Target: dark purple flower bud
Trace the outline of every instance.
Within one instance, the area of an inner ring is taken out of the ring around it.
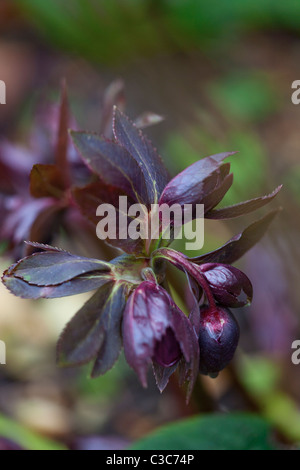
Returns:
[[[246,275],[238,269],[230,265],[213,263],[209,263],[201,266],[200,269],[208,283],[213,295],[217,302],[224,306],[233,308],[245,306],[251,302],[253,294],[252,284]]]
[[[151,281],[143,281],[130,297],[125,308],[123,320],[123,339],[125,356],[129,364],[137,373],[144,387],[148,384],[146,377],[148,365],[153,361],[164,367],[169,367],[175,364],[183,357],[188,364],[194,361],[193,353],[197,361],[197,339],[192,327],[188,319],[174,303],[170,296],[163,288]]]
[[[239,328],[238,323],[229,309],[218,306],[212,308],[208,307],[201,308],[201,317],[199,337],[200,355],[200,373],[207,375],[215,376],[226,367],[233,357],[239,341]]]

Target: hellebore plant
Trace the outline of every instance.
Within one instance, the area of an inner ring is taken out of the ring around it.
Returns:
[[[246,275],[231,265],[260,240],[278,211],[276,209],[257,221],[216,250],[191,258],[168,247],[173,238],[170,230],[170,239],[107,239],[108,243],[122,250],[123,254],[109,262],[82,257],[57,248],[33,242],[26,242],[31,246],[42,251],[23,258],[4,272],[3,281],[9,290],[20,297],[36,299],[60,297],[95,290],[94,294],[68,323],[59,340],[57,349],[58,363],[63,366],[76,366],[93,361],[92,377],[102,375],[114,365],[123,346],[127,362],[136,371],[143,386],[147,386],[147,369],[152,364],[158,387],[162,392],[171,375],[178,368],[180,383],[188,382],[188,397],[199,373],[216,376],[233,358],[239,339],[239,327],[230,309],[250,304],[252,297],[252,285]],[[115,107],[113,118],[113,140],[94,133],[71,131],[72,139],[84,162],[94,175],[93,181],[79,188],[72,188],[70,196],[85,217],[97,224],[96,210],[100,203],[113,204],[118,211],[118,197],[125,194],[130,204],[143,203],[149,210],[144,216],[148,217],[153,203],[172,205],[203,204],[205,217],[212,219],[226,219],[244,215],[262,207],[275,197],[280,188],[269,195],[223,208],[216,208],[233,183],[233,176],[230,172],[230,164],[223,161],[233,153],[216,154],[202,159],[171,179],[156,150],[138,128],[121,112]],[[193,305],[188,316],[182,312],[171,297],[166,277],[166,263],[171,263],[186,274]]]

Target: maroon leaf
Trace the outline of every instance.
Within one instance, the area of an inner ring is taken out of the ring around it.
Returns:
[[[88,362],[102,352],[102,356],[103,360],[102,364],[103,370],[110,366],[111,367],[117,358],[121,347],[120,330],[120,323],[125,301],[124,298],[124,284],[109,282],[98,289],[92,297],[77,313],[67,325],[60,338],[58,343],[57,350],[58,363],[62,366],[73,366],[83,364]],[[116,345],[109,338],[110,334],[116,342]],[[101,360],[99,355],[96,362]]]
[[[72,139],[87,165],[107,184],[115,186],[121,189],[135,201],[144,204],[150,204],[151,200],[148,195],[144,177],[141,168],[134,158],[127,152],[125,148],[113,142],[105,140],[98,135],[84,132],[71,132]]]
[[[102,326],[105,331],[105,335],[102,343],[97,355],[91,375],[93,377],[97,377],[104,374],[113,367],[119,356],[122,347],[121,324],[126,298],[125,299],[126,288],[126,284],[116,284],[111,295],[110,308],[105,310],[105,315],[102,310],[101,317],[101,322]]]
[[[150,142],[134,124],[128,118],[115,107],[113,126],[114,134],[117,141],[120,144],[130,153],[140,166],[144,175],[149,196],[151,198],[151,202],[154,203],[158,201],[160,195],[169,179],[168,173],[160,157],[155,149]]]
[[[247,214],[260,208],[269,203],[278,193],[281,189],[282,185],[277,188],[269,195],[257,198],[243,202],[227,207],[219,209],[212,210],[206,214],[206,218],[213,219],[225,219],[237,217]]]
[[[18,262],[10,267],[5,273],[5,277],[16,277],[32,285],[41,286],[46,286],[57,285],[70,280],[78,276],[88,273],[110,272],[110,264],[99,260],[80,257],[64,251],[53,250],[34,254],[22,259]]]
[[[232,264],[240,258],[258,242],[264,235],[273,219],[281,209],[279,209],[272,211],[262,218],[252,224],[239,234],[234,237],[221,247],[211,252],[190,259],[190,261],[201,264],[204,263],[219,263]]]
[[[202,203],[203,199],[217,187],[229,171],[229,165],[227,164],[222,168],[221,164],[222,160],[234,154],[234,152],[210,156],[202,159],[185,169],[171,180],[164,189],[159,202],[161,204],[166,203],[170,205],[177,203],[182,205],[187,204],[198,204]]]
[[[74,278],[61,284],[48,286],[41,286],[33,285],[19,278],[8,275],[5,270],[2,280],[4,284],[10,292],[19,297],[28,299],[51,298],[57,298],[69,296],[87,292],[97,289],[104,284],[112,279],[111,274],[102,273],[98,274],[85,274]]]
[[[232,185],[233,181],[233,175],[232,173],[226,176],[225,176],[223,180],[219,183],[213,191],[203,198],[202,202],[204,205],[205,217],[207,217],[207,213],[211,213],[209,211],[220,203],[221,201]]]
[[[76,188],[73,192],[73,196],[83,215],[97,225],[101,219],[101,217],[96,215],[97,208],[101,204],[110,204],[116,208],[116,214],[117,218],[116,222],[116,238],[113,239],[108,237],[105,242],[120,249],[128,253],[135,253],[143,251],[145,240],[140,239],[134,240],[130,238],[124,239],[119,239],[119,218],[121,214],[128,218],[123,217],[121,222],[127,221],[127,226],[133,219],[127,216],[127,212],[123,213],[122,208],[119,207],[119,196],[124,195],[120,189],[110,185],[108,185],[101,181],[96,181],[82,188]],[[127,211],[131,204],[135,204],[129,197],[127,200]]]

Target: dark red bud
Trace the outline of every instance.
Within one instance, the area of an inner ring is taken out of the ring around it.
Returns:
[[[215,376],[226,367],[233,357],[239,341],[239,327],[235,318],[229,309],[218,306],[213,308],[207,307],[201,308],[201,316],[199,337],[200,355],[200,372],[205,375]]]
[[[219,304],[230,308],[241,307],[251,303],[253,294],[252,284],[246,275],[238,269],[230,265],[215,263],[209,263],[201,266],[201,271],[208,283],[214,297]]]

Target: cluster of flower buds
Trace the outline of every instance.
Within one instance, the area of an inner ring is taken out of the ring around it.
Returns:
[[[123,250],[123,254],[109,262],[78,256],[57,248],[30,241],[29,246],[39,251],[20,260],[5,271],[2,281],[10,291],[23,298],[54,298],[95,290],[94,294],[69,322],[58,341],[58,363],[63,366],[74,366],[92,362],[92,377],[103,374],[114,365],[123,346],[126,359],[138,375],[142,384],[147,386],[147,369],[152,365],[157,384],[161,392],[177,368],[180,383],[188,382],[188,397],[192,390],[199,372],[215,376],[232,360],[239,338],[239,327],[230,309],[246,305],[252,300],[252,286],[246,275],[232,265],[263,236],[278,210],[274,210],[255,222],[216,250],[191,258],[168,247],[172,242],[172,229],[168,240],[156,239],[107,238],[108,243]],[[129,202],[143,204],[148,212],[143,216],[148,217],[153,204],[204,205],[204,217],[212,219],[226,219],[246,214],[262,207],[275,197],[280,188],[269,195],[246,201],[230,207],[216,208],[234,181],[228,164],[223,161],[234,153],[223,153],[203,158],[171,179],[156,150],[142,132],[116,107],[113,116],[113,138],[109,140],[101,135],[84,132],[72,132],[71,136],[84,164],[93,175],[92,180],[80,187],[68,189],[69,198],[80,212],[95,225],[98,221],[96,211],[100,202],[115,205],[120,195],[127,195]],[[172,299],[166,273],[168,262],[185,273],[192,303],[189,314],[184,313]],[[47,172],[46,180],[49,184],[51,174]]]

